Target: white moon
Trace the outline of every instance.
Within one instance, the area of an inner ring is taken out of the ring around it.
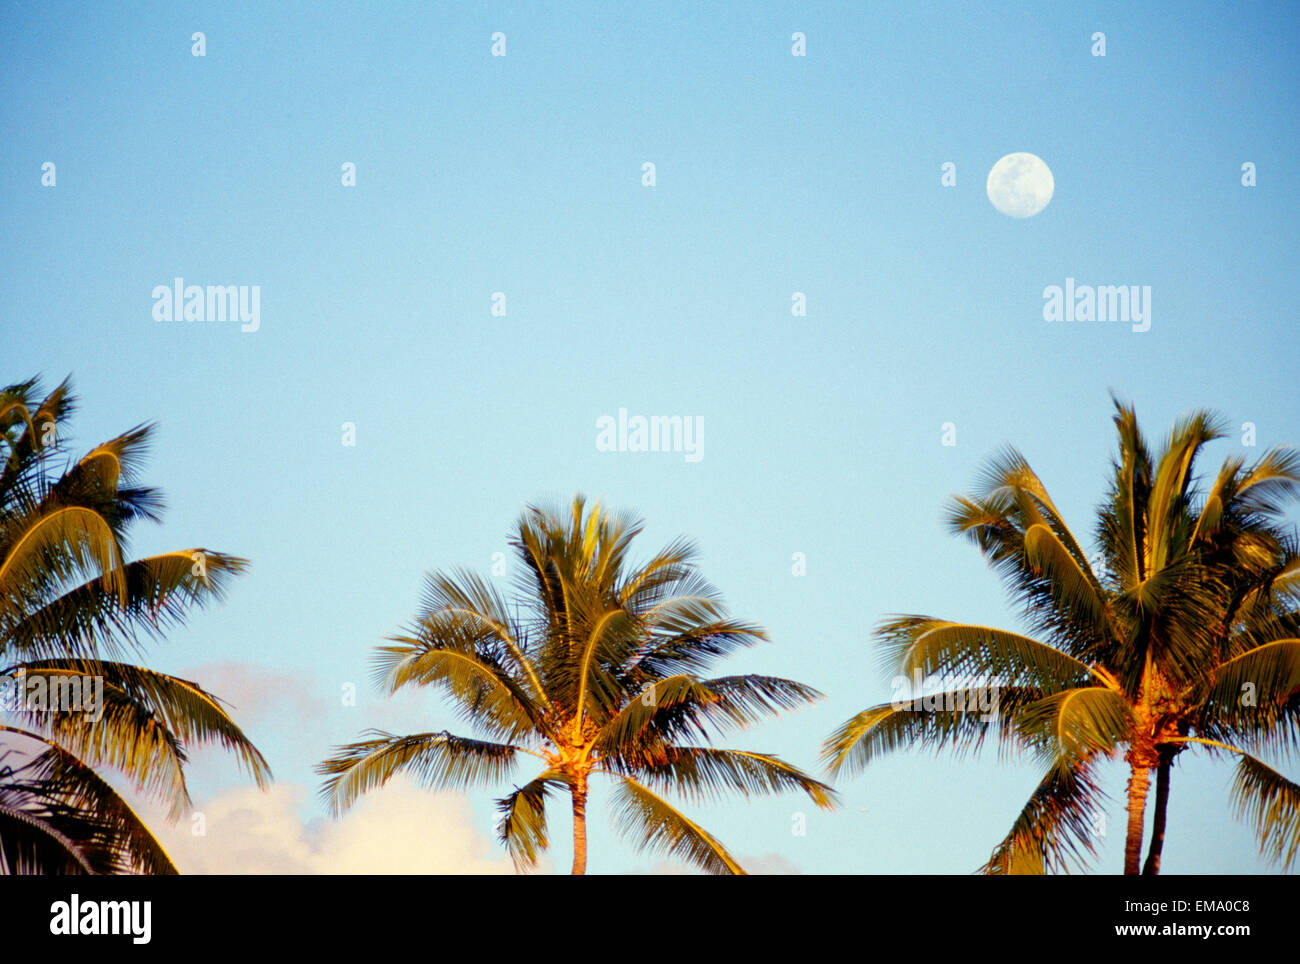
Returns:
[[[1022,152],[1005,155],[995,164],[988,175],[986,188],[989,199],[996,209],[1006,215],[1018,218],[1029,218],[1039,213],[1049,204],[1054,192],[1054,179],[1048,166],[1036,155]]]

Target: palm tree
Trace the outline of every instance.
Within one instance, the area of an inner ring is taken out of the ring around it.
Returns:
[[[1178,422],[1158,458],[1153,458],[1131,408],[1117,402],[1118,455],[1108,498],[1097,512],[1098,555],[1090,560],[1023,457],[1010,448],[992,461],[975,498],[956,498],[947,511],[951,531],[973,540],[1024,608],[1031,635],[921,616],[890,617],[877,631],[887,656],[905,674],[936,674],[947,694],[920,707],[899,701],[865,710],[843,724],[828,740],[823,753],[833,772],[859,771],[879,754],[908,745],[974,751],[993,733],[1004,747],[1030,751],[1044,763],[1045,776],[982,871],[989,873],[1040,873],[1064,868],[1095,853],[1094,822],[1103,805],[1097,764],[1122,752],[1128,767],[1125,874],[1139,873],[1150,773],[1156,771],[1155,825],[1144,872],[1158,873],[1173,764],[1188,749],[1237,759],[1232,797],[1237,811],[1252,822],[1263,853],[1290,868],[1300,845],[1300,787],[1259,758],[1262,753],[1295,749],[1300,739],[1300,553],[1284,512],[1300,491],[1300,452],[1272,449],[1249,466],[1238,456],[1227,458],[1204,494],[1197,491],[1193,465],[1204,445],[1223,434],[1213,417],[1200,411]],[[978,686],[996,687],[998,711],[991,725],[956,697]]]
[[[586,872],[586,807],[593,777],[613,782],[619,828],[642,848],[665,852],[711,873],[744,873],[720,842],[655,792],[667,788],[699,801],[728,790],[747,795],[800,789],[822,808],[833,804],[830,788],[773,755],[707,746],[712,736],[818,699],[819,692],[791,680],[753,675],[701,678],[700,674],[725,655],[766,638],[761,628],[728,616],[716,591],[694,567],[692,544],[678,539],[639,568],[628,564],[629,545],[642,528],[641,521],[609,514],[577,497],[568,516],[531,507],[522,515],[512,544],[524,572],[513,609],[490,583],[465,570],[429,575],[421,611],[413,626],[378,650],[376,679],[389,694],[408,684],[437,686],[457,703],[460,716],[479,732],[476,739],[437,731],[402,737],[372,730],[373,737],[341,748],[316,771],[329,777],[322,790],[335,815],[400,771],[409,771],[433,787],[456,788],[502,780],[522,755],[537,757],[543,768],[533,780],[499,800],[499,837],[519,869],[532,868],[549,843],[545,807],[551,792],[567,793],[571,802],[575,875]]]
[[[173,820],[190,804],[184,768],[188,746],[214,742],[232,751],[262,786],[270,775],[265,761],[213,696],[191,681],[145,669],[125,661],[182,619],[192,607],[223,596],[230,579],[246,567],[243,559],[195,548],[125,562],[128,531],[139,520],[158,521],[162,502],[155,489],[138,485],[136,475],[151,434],[143,425],[98,446],[75,462],[66,458],[61,431],[76,406],[67,379],[42,400],[36,378],[0,390],[0,444],[7,453],[0,471],[0,683],[11,723],[0,724],[0,873],[176,873],[173,863],[139,816],[97,769],[118,770],[136,790],[170,805]],[[103,692],[90,698],[92,680]]]

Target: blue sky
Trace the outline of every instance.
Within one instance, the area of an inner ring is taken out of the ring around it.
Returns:
[[[137,535],[137,554],[203,544],[253,562],[225,605],[199,615],[155,654],[159,668],[198,673],[212,665],[241,693],[278,681],[246,726],[283,782],[316,789],[311,765],[367,727],[442,729],[455,719],[433,694],[387,705],[368,687],[368,649],[414,615],[423,573],[460,564],[487,572],[523,505],[586,493],[645,516],[644,553],[686,533],[735,612],[767,626],[774,642],[736,658],[726,668],[792,676],[826,692],[823,703],[737,741],[813,767],[821,740],[849,715],[891,694],[869,633],[885,613],[916,612],[1020,628],[1001,587],[973,548],[943,533],[941,508],[1004,442],[1021,448],[1079,534],[1089,534],[1112,446],[1110,390],[1134,402],[1151,437],[1192,406],[1218,409],[1235,428],[1211,458],[1240,449],[1240,424],[1254,422],[1260,447],[1299,442],[1297,276],[1297,5],[1121,4],[482,4],[70,5],[24,2],[4,5],[0,155],[8,379],[73,376],[84,407],[72,427],[82,449],[146,419],[160,423],[147,477],[169,497],[165,525]],[[988,856],[1037,780],[1032,766],[909,755],[842,784],[842,809],[823,815],[792,797],[692,809],[738,854],[809,872],[970,872]],[[1268,871],[1227,806],[1228,766],[1183,759],[1175,774],[1164,868],[1169,873]],[[1043,288],[1066,281],[1151,286],[1152,328],[1044,322]],[[260,285],[261,327],[153,321],[151,291],[180,275],[187,283]],[[596,418],[619,411],[702,417],[705,456],[596,451]],[[1020,150],[1040,155],[1056,179],[1053,201],[1035,218],[1009,219],[989,204],[984,180],[999,157]],[[591,871],[618,872],[657,866],[613,838],[596,800]],[[242,781],[230,765],[204,754],[194,768],[197,796],[226,793]],[[1111,825],[1097,869],[1120,869],[1123,772],[1111,772]],[[475,826],[488,833],[495,790],[470,794]],[[566,813],[555,808],[555,866],[567,866]],[[339,706],[343,683],[358,683],[360,706]],[[489,55],[493,32],[506,34],[507,56]],[[791,834],[794,812],[808,812],[807,836]],[[356,163],[356,187],[340,185],[342,163]],[[1242,163],[1256,164],[1258,186],[1241,185]],[[793,32],[807,35],[807,56],[791,56]],[[506,293],[506,317],[490,314],[492,293]],[[943,163],[956,164],[957,186],[940,186]],[[791,315],[792,293],[806,294],[807,317]],[[792,553],[806,553],[807,576],[791,575]],[[1091,55],[1093,32],[1106,33],[1106,57]],[[43,163],[56,164],[57,186],[41,186]],[[206,56],[191,56],[193,32],[205,32]],[[356,424],[356,446],[341,445],[342,423]],[[941,445],[943,423],[955,423],[957,445]],[[309,792],[298,816],[323,815]]]

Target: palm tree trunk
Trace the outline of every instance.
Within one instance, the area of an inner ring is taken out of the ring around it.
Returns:
[[[572,875],[585,875],[587,858],[587,843],[585,814],[587,795],[587,784],[585,778],[579,778],[572,786],[573,836],[573,855]]]
[[[1142,870],[1142,875],[1158,875],[1164,839],[1168,800],[1170,788],[1171,766],[1173,757],[1162,750],[1157,773],[1155,807],[1153,818],[1153,834],[1145,863]]]
[[[1133,762],[1127,791],[1128,799],[1128,821],[1125,851],[1125,875],[1139,875],[1145,814],[1145,806],[1149,783],[1149,767]]]

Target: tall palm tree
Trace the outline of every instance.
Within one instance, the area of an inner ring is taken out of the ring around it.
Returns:
[[[489,582],[465,570],[429,575],[421,610],[413,626],[378,650],[376,679],[390,693],[409,684],[437,686],[456,702],[460,716],[479,732],[475,739],[439,731],[401,737],[373,730],[373,738],[345,746],[316,769],[328,778],[322,791],[336,814],[401,770],[409,771],[433,787],[454,788],[502,780],[523,754],[540,760],[540,774],[499,801],[499,837],[519,869],[533,867],[549,843],[545,807],[551,792],[567,793],[572,804],[573,874],[584,874],[587,861],[586,808],[594,777],[613,782],[619,827],[645,849],[663,851],[711,873],[744,873],[722,844],[655,791],[668,789],[699,801],[729,790],[743,795],[802,790],[820,807],[832,806],[831,788],[770,754],[703,746],[715,735],[813,701],[821,694],[792,680],[754,675],[701,678],[701,673],[727,654],[766,638],[761,628],[728,616],[715,589],[696,571],[691,543],[678,539],[641,566],[630,565],[628,552],[643,523],[624,516],[612,516],[578,497],[568,516],[531,507],[522,515],[512,544],[524,572],[513,608]]]
[[[0,685],[9,695],[0,711],[0,873],[176,873],[172,860],[119,792],[97,770],[118,770],[136,790],[169,805],[173,819],[190,805],[184,770],[189,746],[214,742],[235,753],[261,786],[270,775],[265,761],[214,697],[192,682],[126,662],[182,619],[192,607],[222,597],[230,579],[246,567],[243,560],[205,549],[191,549],[126,561],[128,532],[138,520],[158,521],[162,502],[156,489],[137,485],[138,467],[149,440],[150,426],[141,426],[100,445],[73,462],[66,455],[62,431],[76,404],[66,380],[42,399],[36,378],[0,389],[0,445],[5,450],[0,475]],[[103,688],[98,699],[88,696],[93,679]]]
[[[823,755],[833,771],[857,772],[879,754],[910,745],[975,751],[991,733],[1005,746],[1029,751],[1043,761],[1045,776],[983,870],[988,873],[1031,873],[1062,869],[1095,853],[1094,821],[1103,808],[1097,764],[1122,752],[1128,767],[1125,874],[1139,873],[1150,773],[1156,771],[1156,804],[1146,874],[1158,872],[1174,761],[1190,749],[1237,759],[1232,799],[1239,814],[1251,819],[1263,853],[1290,867],[1300,846],[1300,788],[1259,757],[1300,746],[1300,554],[1285,512],[1300,493],[1300,452],[1274,448],[1248,466],[1238,455],[1227,458],[1206,491],[1198,493],[1193,465],[1205,444],[1223,435],[1214,418],[1200,411],[1178,422],[1158,457],[1153,458],[1131,408],[1116,402],[1119,444],[1109,496],[1097,512],[1098,556],[1090,560],[1023,457],[1009,449],[992,460],[975,498],[955,498],[947,513],[951,531],[973,540],[1024,608],[1031,635],[915,615],[890,618],[877,631],[887,657],[905,674],[936,674],[943,688],[997,687],[998,714],[993,722],[967,711],[970,701],[946,696],[917,707],[902,700],[865,710],[843,724],[828,740]]]

